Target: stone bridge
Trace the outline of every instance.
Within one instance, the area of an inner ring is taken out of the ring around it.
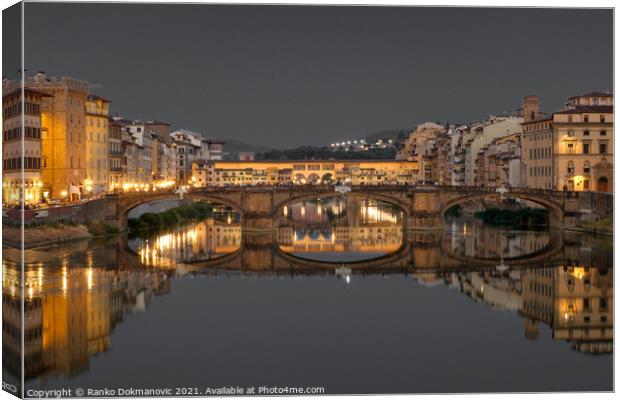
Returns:
[[[443,225],[443,215],[450,207],[467,201],[508,198],[526,200],[533,202],[549,210],[550,226],[558,228],[572,227],[582,220],[602,218],[611,215],[613,211],[613,194],[597,192],[568,192],[519,188],[513,188],[500,194],[495,188],[452,186],[407,186],[401,185],[351,186],[349,191],[343,194],[337,191],[334,185],[288,185],[284,186],[263,186],[212,188],[191,188],[183,197],[193,201],[206,200],[228,206],[240,213],[242,226],[245,232],[263,232],[275,229],[277,220],[286,205],[303,200],[340,196],[357,196],[369,199],[380,200],[397,206],[404,212],[406,228],[416,230],[441,229]],[[126,229],[128,215],[131,210],[140,205],[157,200],[178,199],[180,195],[172,191],[157,191],[109,195],[105,199],[105,219],[114,223],[122,230]]]

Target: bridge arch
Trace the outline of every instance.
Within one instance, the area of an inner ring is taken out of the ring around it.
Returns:
[[[397,207],[403,212],[403,221],[405,224],[411,213],[411,205],[398,198],[376,192],[350,192],[343,194],[336,192],[333,189],[329,191],[309,192],[289,197],[286,199],[276,203],[273,208],[273,215],[276,217],[280,217],[283,213],[284,207],[299,202],[306,200],[313,200],[319,198],[331,198],[345,196],[351,196],[361,198],[366,198],[387,203]]]
[[[117,217],[123,227],[126,227],[128,218],[130,212],[139,206],[159,201],[174,200],[179,200],[180,198],[179,194],[171,192],[166,193],[157,193],[156,195],[144,196],[140,196],[139,194],[121,197],[118,202],[116,211]],[[193,201],[199,201],[204,200],[227,206],[239,213],[242,220],[244,214],[243,209],[240,204],[240,203],[235,200],[221,196],[203,193],[192,193],[184,195],[184,199],[189,199]]]
[[[504,194],[504,197],[515,199],[527,200],[539,205],[549,211],[549,224],[553,221],[561,222],[563,220],[564,212],[562,206],[556,202],[539,195],[525,192],[513,191]],[[440,214],[443,219],[446,211],[453,206],[469,201],[474,201],[487,199],[500,196],[500,193],[493,191],[489,191],[484,193],[475,193],[463,195],[458,195],[451,197],[443,203],[440,210]]]
[[[564,249],[563,238],[556,234],[551,234],[548,243],[539,249],[525,254],[510,257],[496,258],[473,257],[460,254],[451,249],[444,240],[440,241],[439,248],[446,258],[463,266],[473,265],[483,267],[495,266],[501,264],[512,267],[518,267],[519,266],[526,267],[534,265],[545,266],[552,261],[557,259],[557,256],[561,254]]]

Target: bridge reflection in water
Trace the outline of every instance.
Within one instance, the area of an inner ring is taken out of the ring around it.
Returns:
[[[613,353],[613,254],[610,241],[568,232],[515,232],[485,229],[472,222],[454,221],[446,231],[409,234],[401,228],[399,214],[376,204],[361,204],[367,211],[352,213],[352,204],[326,204],[316,201],[294,206],[285,211],[277,233],[270,235],[245,235],[233,217],[213,218],[151,237],[126,239],[123,235],[109,240],[71,243],[57,249],[26,250],[25,295],[26,380],[69,377],[89,371],[90,358],[111,348],[110,335],[121,322],[138,323],[126,317],[131,314],[147,312],[155,295],[175,295],[170,282],[187,277],[214,279],[221,277],[302,278],[308,275],[319,275],[327,279],[342,279],[343,288],[369,275],[391,275],[408,278],[424,286],[443,285],[491,308],[509,310],[523,318],[523,337],[533,340],[540,336],[540,323],[549,326],[554,340],[566,340],[570,349],[587,354]],[[4,248],[3,289],[3,347],[6,369],[17,375],[20,369],[20,298],[19,251]],[[334,253],[325,259],[324,253]]]

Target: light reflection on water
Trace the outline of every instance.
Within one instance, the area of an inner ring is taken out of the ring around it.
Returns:
[[[308,200],[289,205],[285,210],[278,224],[277,240],[279,248],[284,252],[300,257],[319,261],[338,262],[349,262],[375,258],[399,251],[404,241],[402,213],[400,209],[387,203],[350,197],[346,198],[331,198]]]
[[[177,263],[203,261],[220,257],[227,254],[233,253],[241,247],[241,226],[236,217],[230,212],[226,212],[199,222],[195,222],[175,228],[167,232],[159,233],[145,237],[138,237],[130,239],[128,244],[131,249],[138,254],[141,264],[166,268],[175,267]]]
[[[318,347],[296,349],[297,357],[315,357],[344,371],[355,369],[355,354],[372,350],[350,346],[348,357],[321,351],[332,339],[322,333],[326,323],[334,335],[362,322],[359,318],[369,312],[369,297],[384,302],[383,324],[419,334],[417,340],[400,341],[389,328],[357,331],[360,340],[382,344],[384,354],[408,354],[408,363],[393,366],[399,370],[414,368],[422,347],[441,347],[452,354],[451,362],[467,371],[472,365],[482,370],[495,354],[506,354],[506,359],[518,359],[523,353],[532,359],[527,369],[505,364],[502,371],[521,381],[521,390],[604,389],[612,383],[602,379],[610,373],[613,348],[613,253],[610,240],[575,233],[521,232],[485,227],[472,220],[449,221],[444,232],[412,234],[403,230],[400,212],[382,204],[347,204],[338,201],[287,206],[288,217],[279,221],[277,234],[266,242],[248,244],[237,221],[226,218],[209,219],[148,237],[73,243],[54,248],[27,250],[25,275],[26,343],[25,365],[28,387],[105,386],[131,383],[115,373],[125,365],[105,363],[115,357],[108,350],[123,351],[129,359],[147,357],[155,365],[174,356],[165,352],[165,343],[158,354],[148,354],[146,339],[166,329],[166,320],[180,321],[202,332],[199,340],[187,335],[179,326],[167,339],[184,342],[192,350],[163,377],[157,368],[146,368],[133,377],[155,385],[182,380],[213,363],[221,369],[209,369],[210,384],[226,383],[225,378],[231,374],[269,376],[287,375],[278,365],[246,372],[238,361],[254,350],[241,343],[225,359],[208,352],[213,350],[211,335],[235,336],[238,326],[225,330],[230,318],[251,319],[257,315],[268,322],[262,328],[272,333],[262,339],[265,348],[279,348],[290,327],[284,318],[271,320],[269,315],[291,315],[285,304],[293,303],[295,316],[311,322],[302,326]],[[5,356],[5,380],[19,372],[20,276],[12,250],[6,248],[3,263],[3,348]],[[469,316],[471,320],[459,329],[475,330],[484,337],[484,345],[460,341],[463,331],[448,342],[435,342],[443,329],[436,315]],[[397,267],[377,261],[371,269],[355,269],[340,261],[346,257],[353,261],[400,253],[405,242],[407,262]],[[427,359],[426,382],[437,382],[436,391],[460,390],[434,370]],[[345,371],[337,381],[325,382],[340,393],[373,390],[346,383]],[[366,376],[360,371],[354,380],[391,382],[392,370]],[[336,320],[312,307],[318,296],[341,315]],[[548,376],[548,386],[527,386],[529,373]],[[458,354],[462,346],[480,346],[476,361]],[[338,262],[321,269],[307,269],[306,259]],[[570,353],[571,367],[554,380],[553,367],[561,369]],[[511,315],[480,313],[480,309],[471,309],[471,299],[485,310],[500,310]],[[299,268],[289,258],[280,264],[279,252],[301,257]],[[415,391],[417,386],[390,384],[395,392]],[[283,366],[291,349],[271,355]],[[526,264],[501,264],[525,256]],[[155,316],[155,321],[130,316],[143,313]],[[246,299],[242,308],[235,307],[233,298]],[[481,382],[479,390],[494,388]],[[220,265],[227,255],[238,255]],[[439,300],[422,300],[429,296],[439,296]],[[296,296],[282,291],[292,287]],[[194,325],[196,320],[205,321],[205,325]],[[486,331],[503,333],[484,336]],[[193,277],[205,279],[190,283]],[[531,341],[540,345],[524,346]],[[157,299],[165,295],[165,304]]]

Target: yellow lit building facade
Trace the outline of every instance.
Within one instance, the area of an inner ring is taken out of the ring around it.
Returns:
[[[522,144],[522,157],[525,165],[526,185],[529,188],[544,189],[550,189],[554,188],[554,165],[553,161],[554,155],[554,143],[553,118],[544,116],[536,119],[527,121],[522,124],[523,131]]]
[[[191,183],[195,186],[223,186],[256,185],[301,184],[344,183],[356,185],[397,184],[411,184],[415,183],[417,163],[412,161],[378,160],[368,160],[364,161],[352,160],[308,160],[306,161],[225,161],[193,162],[192,167],[192,174]]]
[[[554,162],[554,185],[556,190],[587,191],[613,192],[613,96],[603,93],[594,92],[570,98],[565,110],[553,114],[554,146],[555,153]]]
[[[22,166],[23,173],[24,205],[37,205],[42,200],[41,163],[41,115],[40,106],[43,98],[49,97],[43,93],[26,89],[22,100],[21,89],[17,88],[3,94],[3,206],[19,206],[21,202],[22,184]],[[22,114],[24,118],[24,123],[22,126]],[[23,138],[23,154],[22,151],[22,134]]]
[[[95,95],[88,95],[86,102],[86,177],[84,189],[86,194],[98,194],[108,190],[110,168],[109,157],[109,137],[108,123],[109,107],[110,101]]]
[[[34,77],[28,79],[26,87],[50,95],[42,99],[41,108],[42,177],[44,198],[77,200],[83,195],[86,184],[86,128],[85,107],[88,91],[88,82],[66,77],[58,79],[46,77],[44,73],[40,72]]]
[[[539,336],[538,322],[543,321],[552,327],[554,340],[567,340],[574,350],[589,353],[613,353],[613,269],[597,268],[582,266],[565,266],[554,268],[546,268],[526,271],[522,278],[522,305],[520,312],[526,318],[525,327],[526,338],[535,339]]]

